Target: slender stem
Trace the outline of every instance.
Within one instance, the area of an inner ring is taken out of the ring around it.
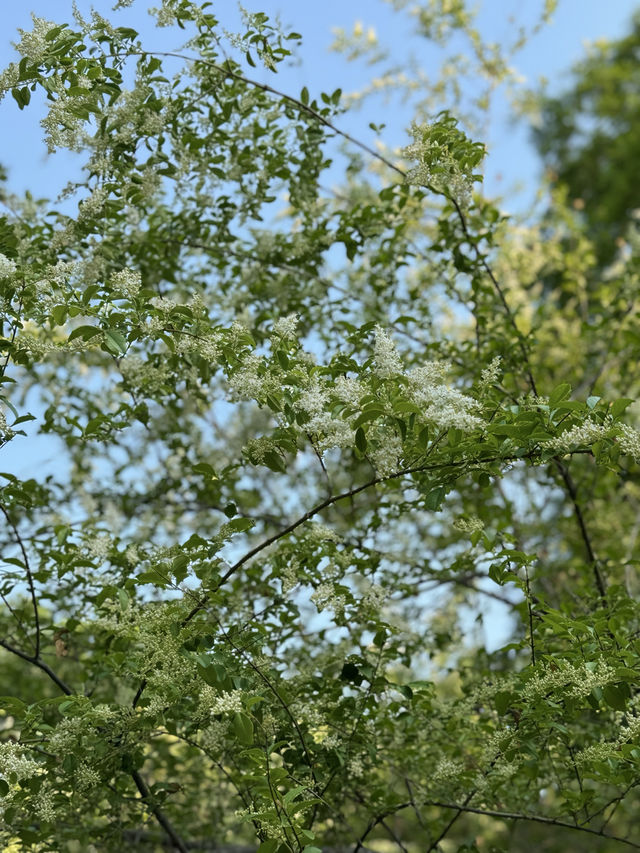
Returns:
[[[618,843],[625,844],[636,849],[640,849],[640,844],[631,841],[622,837],[608,834],[602,830],[598,830],[581,825],[576,825],[561,820],[540,815],[531,815],[523,813],[516,813],[472,807],[464,804],[455,804],[436,801],[425,801],[423,805],[447,809],[455,810],[461,813],[469,813],[487,816],[507,820],[534,822],[563,828],[574,831],[584,832],[592,835],[599,836]]]
[[[303,524],[325,509],[341,500],[351,498],[360,493],[381,483],[418,473],[424,473],[431,471],[448,468],[459,468],[467,465],[470,471],[475,466],[487,464],[498,461],[506,463],[530,459],[536,454],[532,451],[520,456],[513,456],[505,457],[498,455],[473,460],[465,459],[427,465],[422,464],[409,467],[388,475],[376,477],[363,484],[336,495],[332,495],[313,507],[284,528],[259,543],[231,566],[220,578],[212,592],[216,592],[239,568],[259,553],[280,539],[286,536]],[[207,605],[209,594],[205,593],[201,599],[182,621],[182,627],[189,623]]]
[[[43,661],[39,658],[25,653],[10,644],[4,640],[0,640],[0,646],[4,648],[11,653],[30,663],[38,668],[46,674],[58,687],[61,691],[67,695],[74,695],[74,691]]]
[[[573,506],[574,512],[586,553],[594,574],[594,580],[601,600],[604,604],[606,597],[606,587],[604,579],[600,571],[597,557],[595,553],[578,498],[577,488],[566,465],[559,458],[555,458],[554,462],[561,476]]]
[[[188,848],[184,841],[179,836],[161,809],[153,804],[151,793],[148,787],[137,770],[133,770],[131,775],[142,798],[148,806],[156,819],[171,840],[175,848],[182,853],[188,853]]]
[[[31,598],[36,632],[35,643],[35,651],[34,658],[38,660],[40,653],[41,635],[39,618],[37,602],[33,577],[27,553],[21,536],[15,524],[4,506],[0,503],[0,510],[11,528],[15,536],[22,554]]]

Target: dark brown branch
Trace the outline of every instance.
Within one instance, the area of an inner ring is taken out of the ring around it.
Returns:
[[[36,634],[35,641],[35,651],[34,658],[38,659],[40,655],[40,626],[37,602],[33,577],[31,570],[27,553],[21,536],[15,524],[4,506],[0,503],[0,509],[14,534],[22,554],[33,608]]]
[[[137,770],[133,770],[131,775],[142,798],[151,811],[158,822],[172,842],[175,849],[183,853],[188,853],[188,847],[176,832],[172,825],[161,810],[154,803],[149,789]]]
[[[593,570],[595,584],[602,602],[604,603],[606,598],[606,587],[604,579],[600,571],[597,559],[578,499],[577,489],[572,477],[567,467],[560,459],[555,457],[554,462],[561,476],[573,506],[574,512],[588,560]]]
[[[343,499],[349,499],[360,493],[381,483],[400,478],[413,474],[449,468],[459,468],[467,465],[471,471],[474,465],[478,466],[498,461],[508,463],[529,459],[535,455],[532,451],[521,456],[515,456],[503,457],[498,455],[474,460],[465,459],[427,465],[418,465],[406,468],[389,475],[376,477],[366,483],[325,499],[284,528],[259,543],[231,566],[221,577],[214,588],[213,592],[217,591],[239,568],[259,553],[280,539],[286,536],[308,521],[323,510]],[[198,604],[194,607],[181,623],[182,627],[189,623],[198,613],[206,607],[209,595],[205,594]]]
[[[0,640],[0,646],[4,648],[11,653],[32,664],[44,672],[58,687],[61,691],[67,695],[75,695],[73,690],[60,678],[56,674],[42,659],[25,653],[8,643],[4,640]]]
[[[493,817],[504,820],[534,822],[580,832],[584,832],[596,836],[602,837],[608,840],[627,845],[635,849],[640,849],[640,844],[631,841],[622,837],[608,834],[602,830],[598,830],[581,825],[575,825],[559,819],[536,815],[530,815],[523,813],[516,813],[487,809],[477,808],[462,804],[454,804],[435,801],[425,801],[422,805],[454,810],[461,812]]]

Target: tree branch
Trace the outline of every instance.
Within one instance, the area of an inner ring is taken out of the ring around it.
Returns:
[[[37,602],[33,577],[31,570],[27,553],[20,534],[16,526],[4,505],[0,504],[0,510],[14,533],[23,557],[32,604],[36,633],[34,658],[38,660],[40,653],[40,626]]]

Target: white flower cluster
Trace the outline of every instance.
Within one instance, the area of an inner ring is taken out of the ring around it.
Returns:
[[[453,522],[453,526],[460,531],[467,533],[472,533],[484,529],[484,524],[481,519],[477,517],[465,518],[460,517]]]
[[[595,662],[578,666],[562,661],[556,663],[554,668],[549,667],[543,674],[536,675],[527,682],[521,692],[522,699],[528,703],[545,696],[551,691],[562,688],[566,695],[578,698],[589,695],[594,688],[604,686],[616,680],[615,670],[602,660]]]
[[[52,791],[40,790],[40,791],[35,799],[34,806],[35,813],[42,821],[49,822],[53,822],[56,818],[56,813]]]
[[[261,401],[270,393],[279,390],[280,385],[276,378],[267,371],[260,373],[265,360],[253,352],[244,357],[241,369],[231,375],[228,380],[232,393],[232,400],[247,399]]]
[[[579,446],[589,446],[606,436],[610,429],[604,425],[591,420],[581,424],[577,424],[564,432],[556,438],[541,442],[542,447],[548,447],[563,453],[569,452]]]
[[[105,203],[110,193],[103,187],[97,186],[89,196],[81,201],[79,205],[77,220],[79,222],[83,222],[93,218],[101,214]]]
[[[17,268],[16,263],[12,260],[6,257],[4,254],[0,253],[0,279],[7,278],[11,276],[16,273]]]
[[[125,553],[125,558],[128,564],[132,566],[137,565],[140,561],[140,557],[137,545],[131,544],[126,547]]]
[[[169,371],[168,366],[157,367],[135,354],[130,354],[119,360],[119,369],[123,377],[133,390],[144,392],[144,396],[152,396],[163,390],[167,383]]]
[[[5,444],[12,439],[15,433],[8,425],[4,413],[0,410],[0,443]]]
[[[394,342],[390,337],[380,326],[376,326],[375,330],[374,351],[374,369],[376,374],[381,378],[389,378],[403,373],[403,365]]]
[[[89,539],[85,544],[85,549],[89,557],[96,560],[101,561],[105,560],[109,554],[113,543],[111,537],[107,534],[102,534]]]
[[[318,612],[328,609],[332,610],[337,615],[341,615],[344,610],[346,602],[344,596],[337,594],[333,583],[329,582],[322,582],[317,587],[310,597],[316,606]]]
[[[79,790],[88,790],[97,786],[100,782],[100,776],[94,768],[83,762],[78,765],[75,773],[75,777]]]
[[[359,406],[360,400],[365,392],[360,383],[355,379],[342,376],[338,376],[334,382],[333,393],[340,401],[348,404],[355,408]]]
[[[621,748],[624,744],[636,741],[640,733],[640,718],[637,714],[632,716],[632,712],[627,712],[626,717],[628,724],[621,727],[618,736],[615,740],[606,742],[606,741],[590,745],[579,752],[575,757],[576,763],[582,764],[589,762],[605,762],[611,759],[619,758]]]
[[[368,455],[372,462],[378,475],[384,477],[388,476],[398,471],[401,467],[401,461],[403,454],[403,447],[401,437],[396,433],[379,427],[379,428],[371,430],[369,438],[378,440],[375,444],[370,444]]]
[[[20,41],[14,45],[20,54],[36,63],[40,62],[44,56],[50,49],[51,43],[46,40],[46,36],[49,31],[55,27],[54,23],[43,18],[38,17],[32,13],[33,29],[29,31],[18,29],[21,37]]]
[[[295,338],[299,318],[299,314],[293,313],[286,317],[280,318],[274,322],[272,329],[272,334],[285,339]]]
[[[3,778],[7,778],[11,774],[15,774],[18,781],[32,777],[40,773],[40,766],[37,762],[25,755],[25,749],[21,745],[11,742],[5,742],[0,743],[0,774]]]
[[[142,285],[141,276],[139,272],[128,269],[123,269],[112,276],[111,281],[116,290],[123,294],[127,298],[131,299],[135,298],[138,294]]]
[[[282,587],[282,593],[286,594],[297,585],[299,581],[298,576],[299,566],[299,562],[297,559],[293,559],[280,571],[280,576]]]
[[[278,452],[278,446],[274,440],[267,436],[251,439],[247,442],[244,448],[244,454],[255,464],[261,464],[264,460],[267,453],[274,452]]]
[[[501,356],[497,355],[481,373],[480,386],[481,392],[485,392],[498,381],[501,372],[500,368],[501,362]]]
[[[243,711],[243,700],[245,693],[241,690],[234,690],[229,692],[221,694],[207,693],[208,697],[209,712],[211,716]],[[201,703],[203,700],[203,694],[205,694],[206,687],[201,696]]]
[[[327,542],[340,542],[341,538],[336,531],[319,522],[313,522],[309,525],[307,535],[310,542],[318,543]]]
[[[640,461],[640,432],[626,424],[619,424],[618,445],[624,453],[633,457],[636,461]]]
[[[432,772],[430,778],[432,783],[439,784],[453,782],[460,778],[464,770],[463,765],[448,758],[443,758],[438,763]]]
[[[309,433],[318,436],[317,445],[321,451],[334,447],[350,447],[353,442],[353,432],[349,423],[341,419],[334,418],[331,413],[330,392],[322,386],[316,376],[310,386],[302,392],[294,405],[297,410],[305,412],[310,418],[304,428]]]
[[[483,426],[483,420],[472,412],[479,410],[480,405],[477,401],[450,387],[442,380],[449,366],[445,363],[431,362],[420,367],[414,368],[408,375],[410,387],[410,395],[414,403],[423,408],[425,418],[444,429],[452,427],[468,432]]]

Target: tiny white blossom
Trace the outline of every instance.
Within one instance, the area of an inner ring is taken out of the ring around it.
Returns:
[[[6,257],[4,254],[0,253],[0,279],[7,278],[11,276],[16,272],[17,268],[16,263],[12,260]]]
[[[403,368],[402,363],[394,342],[384,330],[377,325],[375,329],[374,356],[375,373],[381,378],[387,378],[403,373]]]
[[[122,293],[126,298],[135,298],[141,287],[141,276],[139,272],[128,269],[123,269],[112,276],[112,282],[116,289]]]
[[[633,457],[636,461],[640,460],[640,432],[626,424],[619,424],[618,444],[623,452]]]
[[[568,452],[572,450],[577,446],[591,445],[607,435],[609,430],[605,425],[597,423],[594,421],[588,421],[574,426],[564,432],[559,437],[542,442],[542,446],[563,452]]]
[[[296,332],[299,319],[299,314],[293,313],[286,317],[280,318],[273,323],[272,333],[286,339],[295,337]]]

